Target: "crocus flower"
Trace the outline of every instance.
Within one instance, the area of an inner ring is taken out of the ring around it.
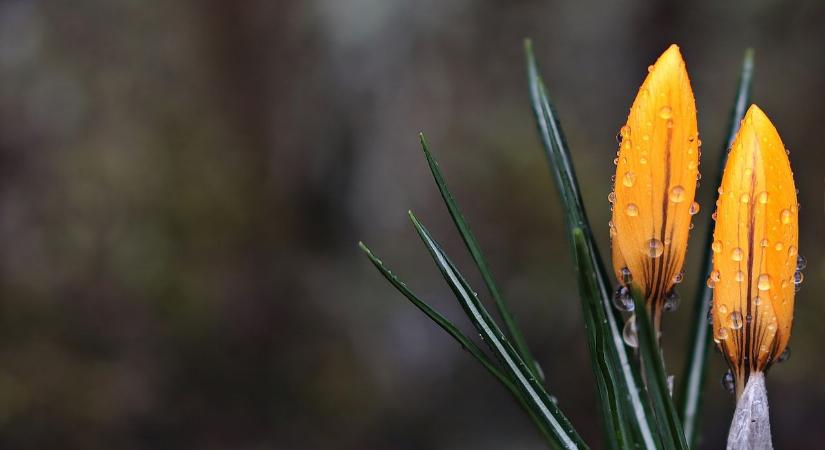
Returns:
[[[798,206],[793,177],[786,150],[775,128],[763,111],[753,104],[747,112],[730,151],[719,190],[713,245],[713,270],[707,283],[714,288],[712,314],[714,340],[729,364],[738,402],[727,448],[771,448],[764,377],[765,371],[782,356],[790,339],[795,291],[802,278],[801,271],[804,261],[798,254]]]
[[[695,102],[684,61],[677,46],[672,44],[652,66],[633,103],[625,126],[620,129],[621,140],[616,165],[614,188],[609,197],[613,210],[610,228],[613,267],[621,285],[616,294],[616,305],[621,309],[632,310],[633,304],[629,294],[632,285],[644,295],[655,329],[660,330],[661,310],[674,308],[677,298],[673,292],[673,285],[680,282],[692,215],[699,211],[699,205],[694,202],[700,154]]]

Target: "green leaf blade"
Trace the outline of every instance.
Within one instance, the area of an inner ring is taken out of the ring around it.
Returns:
[[[529,348],[523,335],[497,285],[488,264],[474,235],[460,210],[456,201],[450,192],[437,162],[430,152],[424,134],[419,134],[421,146],[434,179],[444,202],[452,219],[475,263],[492,297],[509,336],[513,341],[515,347],[522,359],[526,361],[532,373],[539,378],[544,378]]]
[[[653,419],[648,402],[641,399],[643,394],[622,337],[623,317],[612,306],[610,282],[601,257],[596,247],[579,191],[569,150],[558,119],[540,76],[530,41],[526,39],[525,48],[530,98],[540,138],[549,162],[551,171],[564,207],[565,219],[574,257],[581,261],[587,260],[591,274],[588,282],[598,294],[590,307],[592,314],[583,303],[584,323],[593,330],[605,329],[603,340],[603,353],[591,351],[591,363],[596,367],[603,365],[609,376],[604,376],[605,382],[613,384],[612,391],[627,393],[621,399],[621,407],[611,405],[611,398],[600,395],[603,423],[614,423],[612,416],[615,412],[632,432],[634,444],[644,448],[652,449],[660,448],[651,425]],[[575,229],[581,233],[580,249],[576,248]],[[622,429],[615,429],[616,434],[624,433]]]
[[[543,425],[543,433],[553,438],[553,443],[556,447],[566,449],[588,449],[587,445],[580,437],[566,417],[552,400],[539,381],[532,373],[480,302],[475,293],[444,252],[414,215],[410,211],[410,217],[418,233],[449,286],[490,349],[497,357],[516,386],[525,402]]]
[[[695,448],[699,433],[699,414],[702,402],[702,392],[706,375],[707,355],[712,344],[710,323],[706,320],[712,301],[712,290],[704,283],[712,269],[712,255],[711,246],[714,235],[710,231],[705,239],[703,262],[697,295],[694,305],[692,327],[686,353],[687,360],[682,378],[679,400],[679,410],[683,423],[685,436],[691,448]],[[732,108],[725,147],[721,151],[719,163],[720,170],[714,187],[720,185],[728,151],[733,142],[742,120],[750,103],[754,63],[754,51],[748,48],[744,56],[737,89]]]

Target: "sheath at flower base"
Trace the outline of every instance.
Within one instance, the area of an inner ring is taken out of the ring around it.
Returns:
[[[694,200],[700,155],[695,103],[686,68],[678,47],[672,44],[648,70],[648,74],[637,95],[631,108],[626,125],[620,131],[621,137],[614,188],[609,198],[614,205],[610,227],[613,265],[617,278],[622,285],[617,293],[617,307],[622,307],[621,297],[625,299],[626,310],[631,310],[632,302],[627,294],[631,284],[643,294],[655,328],[660,331],[661,311],[671,306],[666,300],[672,293],[673,285],[681,280],[681,274],[692,216],[700,209]]]
[[[751,448],[771,448],[764,372],[784,353],[790,337],[796,285],[802,280],[798,261],[798,207],[795,186],[786,150],[773,124],[757,106],[753,105],[747,112],[729,154],[720,187],[713,245],[713,270],[707,284],[714,288],[712,314],[714,341],[725,356],[733,374],[738,402],[728,442],[728,449]]]

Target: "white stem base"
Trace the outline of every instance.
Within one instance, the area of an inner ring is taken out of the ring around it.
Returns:
[[[729,432],[727,450],[773,450],[770,431],[769,412],[764,374],[760,372],[753,372],[750,376],[743,392],[738,401]]]

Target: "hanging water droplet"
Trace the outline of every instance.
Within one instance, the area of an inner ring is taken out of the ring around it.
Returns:
[[[711,216],[712,220],[715,221],[717,220],[718,213],[716,212],[718,211],[714,211],[714,212]]]
[[[723,249],[723,243],[719,240],[717,240],[712,243],[711,247],[713,252],[716,253],[721,253]]]
[[[664,300],[663,307],[663,311],[668,312],[675,311],[678,307],[680,303],[680,296],[673,290],[672,290],[666,294]]]
[[[723,376],[721,380],[722,387],[730,394],[734,394],[735,390],[735,380],[732,372],[729,369]]]
[[[647,69],[649,71],[647,72],[652,72],[654,68],[654,66],[653,65],[649,65]]]
[[[734,275],[735,281],[736,281],[740,283],[744,281],[745,277],[745,273],[742,271],[740,270],[735,272],[735,277]]]
[[[790,210],[786,209],[783,209],[780,214],[780,219],[782,224],[788,224],[791,222],[792,216]]]
[[[629,290],[626,286],[619,286],[615,292],[613,298],[613,304],[616,309],[623,312],[630,312],[635,309],[635,305],[631,296]]]
[[[646,255],[652,258],[657,258],[663,254],[664,250],[664,244],[659,240],[654,238],[647,241],[644,251]]]
[[[764,273],[760,275],[759,276],[757,280],[757,288],[761,291],[766,291],[770,289],[771,287],[771,279],[769,275],[765,273]]]
[[[663,119],[670,119],[672,116],[672,109],[668,106],[663,106],[659,111],[659,117]]]
[[[673,281],[674,284],[678,284],[682,282],[684,278],[684,274],[685,274],[684,270],[681,270],[681,271],[675,274],[672,281]]]
[[[631,315],[626,322],[623,329],[622,336],[624,341],[627,346],[634,348],[638,348],[638,339],[636,327],[635,322],[635,315]]]
[[[672,202],[676,203],[680,203],[684,201],[685,195],[684,189],[680,184],[671,188],[669,197]]]
[[[733,311],[729,316],[730,324],[730,328],[734,330],[740,330],[743,326],[743,318],[742,313],[738,311]]]
[[[614,165],[618,165],[619,160],[618,156],[617,158],[614,158],[613,163]]]
[[[796,269],[799,270],[804,270],[807,266],[807,261],[805,257],[800,254],[797,257],[797,264]]]
[[[616,195],[614,191],[611,191],[608,195],[608,200],[611,204],[615,202],[616,200]]]
[[[623,267],[620,271],[621,279],[622,283],[626,285],[629,285],[632,281],[632,274],[628,267]]]
[[[700,210],[700,206],[698,202],[694,201],[691,205],[689,212],[690,215],[696,215]]]
[[[767,204],[769,196],[768,192],[766,191],[762,191],[758,196],[758,200],[760,204]]]
[[[793,279],[794,284],[797,285],[801,284],[804,280],[804,275],[801,271],[797,270],[794,274]]]
[[[791,354],[791,350],[790,346],[786,346],[786,347],[776,360],[777,363],[781,363],[786,361],[790,358]]]
[[[637,206],[633,203],[629,203],[626,207],[625,212],[627,216],[633,217],[638,216],[639,212],[639,210]]]
[[[738,247],[735,247],[735,248],[731,250],[731,259],[734,261],[742,261],[743,257],[744,254],[742,249]]]
[[[720,281],[721,277],[721,274],[719,270],[713,270],[710,275],[710,278],[715,282],[716,282]]]

